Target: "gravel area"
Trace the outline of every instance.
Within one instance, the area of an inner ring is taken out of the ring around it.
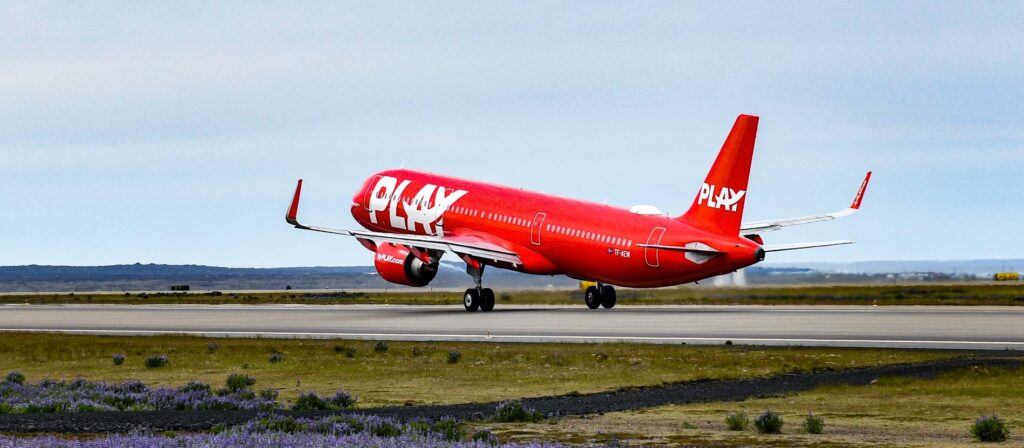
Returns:
[[[981,357],[818,372],[790,374],[740,380],[702,380],[639,388],[630,388],[612,392],[544,397],[524,399],[524,404],[549,415],[581,415],[632,410],[674,404],[739,400],[808,390],[821,385],[865,385],[883,376],[929,377],[954,369],[975,366],[1018,368],[1022,360],[1013,358]],[[184,431],[206,430],[218,425],[241,424],[258,416],[260,411],[144,411],[140,412],[91,412],[44,414],[0,414],[0,432],[104,433],[109,432],[125,432],[142,429]],[[487,418],[493,415],[497,402],[447,405],[368,408],[348,412],[395,417],[402,419],[453,417],[463,419]],[[284,415],[313,418],[338,413],[340,411],[274,411]]]

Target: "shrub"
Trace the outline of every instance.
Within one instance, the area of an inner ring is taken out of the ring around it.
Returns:
[[[248,425],[249,428],[261,431],[271,432],[298,433],[307,430],[307,426],[294,418],[280,415],[270,415],[251,422]]]
[[[273,364],[279,363],[279,362],[283,361],[284,357],[283,353],[278,352],[274,351],[276,352],[271,353],[268,359],[269,362]]]
[[[988,416],[983,415],[977,418],[971,428],[971,432],[974,438],[982,442],[1004,442],[1009,436],[1009,432],[1004,420],[1000,418],[997,415],[993,414]]]
[[[496,408],[495,420],[499,422],[527,422],[536,423],[543,419],[543,414],[533,409],[526,407],[519,400],[507,400],[498,404]]]
[[[760,433],[769,434],[775,434],[780,433],[783,425],[783,420],[780,414],[770,410],[767,410],[757,417],[754,422],[755,426]]]
[[[207,347],[208,351],[208,352],[212,353],[216,351],[220,348],[220,345],[216,343],[209,343]]]
[[[451,350],[448,354],[447,361],[447,363],[452,364],[458,363],[461,358],[461,354],[459,351],[455,350]]]
[[[429,421],[415,420],[408,422],[411,429],[417,432],[424,434],[431,432],[431,425]]]
[[[178,388],[179,391],[184,392],[209,392],[212,390],[210,385],[208,384],[196,381],[190,381],[190,382]]]
[[[750,423],[748,415],[743,410],[738,412],[732,412],[726,416],[725,421],[727,429],[731,431],[743,431],[748,428]]]
[[[421,351],[420,347],[413,347],[412,352],[412,356],[417,357],[415,356],[420,356],[422,353],[422,349]]]
[[[116,354],[112,356],[112,361],[115,366],[119,366],[123,364],[125,362],[126,358],[124,354]]]
[[[17,384],[24,384],[26,379],[25,375],[19,371],[12,371],[7,374],[5,380],[6,383]]]
[[[226,388],[232,392],[237,392],[247,388],[255,384],[256,382],[255,378],[250,376],[238,373],[231,373],[226,381]]]
[[[349,358],[354,358],[356,354],[356,349],[347,346],[335,345],[333,349],[336,353],[343,354]]]
[[[602,352],[597,352],[593,354],[594,357],[597,362],[602,362],[606,361],[609,357],[606,353]]]
[[[822,434],[824,426],[824,421],[822,417],[814,415],[813,413],[808,413],[808,414],[804,421],[802,426],[805,432],[812,434]]]
[[[169,359],[164,355],[154,355],[149,357],[145,361],[145,366],[148,368],[158,368],[166,366],[169,364]]]
[[[329,409],[328,402],[314,392],[307,392],[299,395],[292,407],[293,410],[325,410]]]
[[[481,429],[476,431],[472,434],[471,439],[476,442],[480,442],[491,445],[497,445],[499,442],[498,438],[492,432],[487,429]]]
[[[388,347],[386,343],[383,341],[379,341],[375,344],[374,348],[374,352],[379,353],[385,353],[388,351]]]
[[[372,426],[370,430],[371,434],[378,437],[395,438],[402,435],[402,429],[397,425],[386,421],[382,421],[377,424]]]
[[[270,401],[276,401],[279,395],[278,391],[268,388],[260,391],[259,393],[259,397]]]
[[[255,400],[257,396],[255,392],[250,389],[246,388],[240,390],[233,393],[232,399],[243,400]]]
[[[448,417],[444,417],[433,424],[433,432],[440,435],[447,441],[459,441],[465,438],[466,434],[462,428],[459,421]]]
[[[339,409],[349,408],[355,405],[356,399],[348,393],[344,391],[339,391],[326,401],[330,404],[330,405]]]

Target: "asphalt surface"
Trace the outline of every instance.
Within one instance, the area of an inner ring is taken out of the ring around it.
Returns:
[[[723,343],[777,345],[885,347],[1002,350],[1024,350],[1024,307],[956,307],[922,306],[904,307],[836,306],[621,306],[611,310],[589,310],[583,306],[519,305],[506,307],[499,304],[493,312],[468,313],[459,306],[357,305],[322,306],[281,305],[0,305],[0,331],[47,331],[90,334],[188,334],[231,337],[338,338],[404,340],[526,342],[625,342],[715,344]]]

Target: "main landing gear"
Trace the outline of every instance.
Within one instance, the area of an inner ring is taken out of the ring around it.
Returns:
[[[584,299],[588,308],[592,309],[596,309],[603,306],[604,308],[609,309],[613,308],[616,303],[616,294],[614,288],[610,285],[606,285],[599,282],[596,286],[590,286],[585,290]]]
[[[467,311],[472,312],[479,310],[487,312],[493,310],[495,303],[495,296],[493,290],[489,288],[482,288],[482,274],[485,266],[481,263],[477,269],[472,266],[467,264],[467,273],[473,277],[476,287],[472,288],[466,290],[464,296],[464,306]]]

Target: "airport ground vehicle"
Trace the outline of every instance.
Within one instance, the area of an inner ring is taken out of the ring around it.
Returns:
[[[614,285],[629,287],[657,287],[687,283],[730,272],[760,262],[768,252],[847,244],[847,240],[778,245],[765,245],[761,234],[789,226],[836,219],[858,211],[872,172],[867,173],[850,207],[837,212],[803,217],[743,223],[742,218],[759,117],[740,114],[688,211],[679,217],[668,217],[652,206],[636,206],[629,209],[559,197],[520,189],[404,169],[383,171],[370,176],[351,200],[351,214],[366,230],[347,230],[302,224],[296,219],[303,180],[299,180],[285,220],[299,229],[352,236],[375,254],[375,265],[380,275],[390,282],[412,286],[426,286],[436,275],[440,258],[447,251],[463,260],[477,287],[465,291],[464,304],[467,311],[490,311],[494,306],[494,291],[481,285],[486,265],[540,275],[564,274],[574,278],[597,282],[584,293],[586,305],[592,309],[616,305]]]

